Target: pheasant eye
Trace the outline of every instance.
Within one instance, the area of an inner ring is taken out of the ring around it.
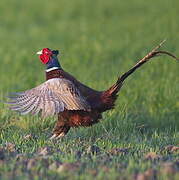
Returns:
[[[43,50],[43,54],[50,55],[52,54],[51,50],[48,48],[44,48]]]

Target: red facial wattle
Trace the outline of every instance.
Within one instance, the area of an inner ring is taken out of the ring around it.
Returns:
[[[41,53],[40,58],[43,64],[47,64],[51,58],[52,54],[53,54],[52,51],[48,48],[44,48],[42,51],[42,55]]]
[[[48,55],[46,55],[42,54],[41,56],[40,54],[40,58],[43,64],[47,64],[49,62],[50,58]]]

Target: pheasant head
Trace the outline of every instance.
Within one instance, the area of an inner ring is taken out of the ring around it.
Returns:
[[[40,59],[43,64],[46,64],[47,69],[55,68],[59,68],[61,67],[59,62],[57,56],[59,53],[59,51],[57,50],[52,50],[48,48],[44,48],[40,51],[36,53],[38,54]]]

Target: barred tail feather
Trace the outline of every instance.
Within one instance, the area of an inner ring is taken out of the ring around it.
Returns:
[[[167,55],[171,57],[176,60],[179,60],[176,56],[169,52],[165,51],[158,51],[158,50],[162,45],[165,41],[165,40],[163,41],[156,47],[143,58],[136,63],[131,69],[118,78],[117,82],[109,88],[106,92],[110,95],[112,96],[118,93],[123,84],[123,83],[127,77],[133,73],[137,69],[147,62],[151,59],[158,56],[163,55],[161,54]]]

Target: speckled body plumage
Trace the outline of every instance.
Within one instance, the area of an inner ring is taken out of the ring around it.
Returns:
[[[119,83],[115,88],[113,87],[106,91],[97,91],[90,88],[80,82],[73,77],[73,76],[61,69],[57,69],[49,72],[46,72],[46,80],[48,80],[54,78],[62,78],[67,79],[72,82],[75,86],[81,93],[83,97],[84,97],[91,107],[91,111],[75,110],[66,110],[62,112],[60,112],[58,116],[58,120],[54,129],[54,133],[59,135],[63,132],[67,133],[70,128],[71,127],[86,126],[90,126],[94,124],[99,122],[99,121],[102,117],[102,112],[113,108],[114,107],[114,103],[117,97],[117,93],[120,87],[121,87]]]

